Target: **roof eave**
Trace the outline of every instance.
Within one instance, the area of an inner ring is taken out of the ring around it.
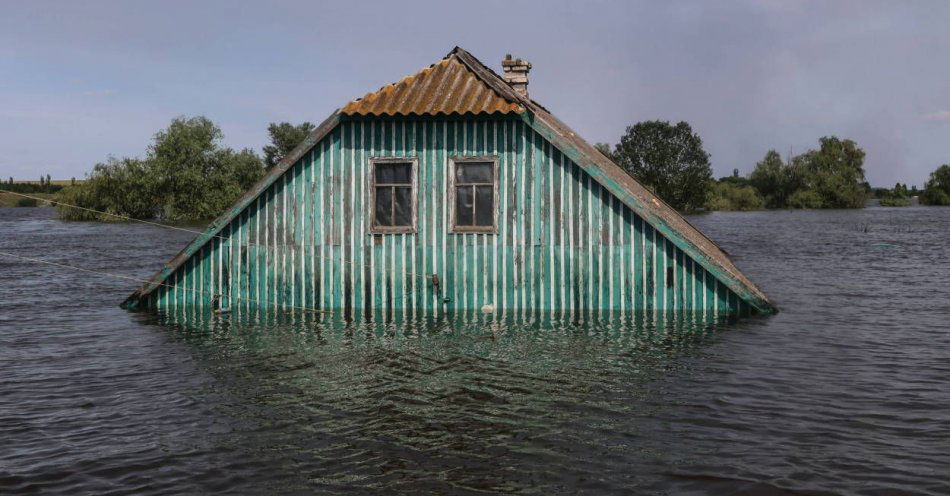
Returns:
[[[522,115],[524,122],[550,142],[653,227],[726,285],[731,290],[762,314],[778,313],[778,306],[769,299],[763,291],[741,274],[725,252],[719,246],[677,213],[684,223],[689,225],[704,241],[713,246],[720,253],[708,253],[689,237],[675,228],[647,202],[655,202],[670,210],[676,212],[645,188],[643,198],[634,193],[632,189],[623,184],[623,180],[636,181],[621,168],[577,135],[568,129],[569,136],[561,129],[565,125],[546,121],[545,117],[553,117],[546,111],[537,108]],[[582,147],[577,144],[587,145]]]
[[[231,207],[211,222],[204,232],[198,235],[183,249],[168,262],[146,283],[123,301],[120,306],[126,309],[134,309],[138,307],[139,303],[158,287],[162,286],[169,276],[209,241],[218,235],[222,229],[226,226],[278,179],[305,154],[317,144],[340,123],[340,114],[339,109],[334,112],[318,126],[296,147],[272,168]]]

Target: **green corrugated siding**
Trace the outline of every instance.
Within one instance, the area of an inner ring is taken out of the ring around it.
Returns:
[[[486,304],[495,304],[497,314],[558,317],[586,311],[708,312],[712,315],[751,313],[749,306],[519,119],[485,118],[476,119],[356,120],[342,122],[235,219],[148,297],[149,306],[165,309],[209,304],[211,293],[224,295],[224,304],[238,310],[309,308],[338,310],[346,316],[398,312],[420,317],[460,311],[476,311]],[[449,156],[497,155],[499,162],[499,234],[449,234],[446,173]],[[368,161],[374,157],[414,157],[418,159],[418,224],[416,233],[373,236],[367,233]],[[442,282],[440,296],[430,282],[430,274],[438,274]]]

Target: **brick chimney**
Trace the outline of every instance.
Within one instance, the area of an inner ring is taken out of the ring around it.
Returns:
[[[507,54],[505,59],[501,63],[503,68],[505,81],[519,94],[527,98],[528,94],[527,88],[528,84],[528,73],[531,68],[530,62],[523,60],[519,58],[513,59],[511,54]]]

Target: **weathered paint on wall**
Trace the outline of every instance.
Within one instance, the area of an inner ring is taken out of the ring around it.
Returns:
[[[518,117],[489,117],[344,120],[220,232],[147,297],[148,307],[171,310],[184,306],[207,306],[213,294],[222,294],[224,306],[243,310],[306,308],[337,310],[348,316],[396,312],[425,316],[460,311],[475,311],[489,303],[501,314],[561,316],[589,311],[707,312],[718,315],[751,313],[752,308],[650,226]],[[449,156],[498,155],[499,168],[499,234],[449,233],[446,172]],[[414,157],[418,159],[418,225],[415,234],[368,234],[368,189],[369,159],[376,157]],[[430,274],[439,274],[440,288],[432,286]]]

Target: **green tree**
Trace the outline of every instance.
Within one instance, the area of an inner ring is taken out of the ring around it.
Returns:
[[[817,209],[826,208],[820,195],[814,191],[801,189],[794,192],[788,199],[787,207],[795,209]]]
[[[944,164],[931,173],[929,179],[925,184],[923,192],[920,196],[921,202],[927,205],[940,205],[945,206],[950,205],[950,164]]]
[[[764,201],[756,189],[748,185],[740,185],[730,181],[720,181],[713,184],[711,195],[707,201],[705,208],[709,210],[746,211],[763,209]]]
[[[833,136],[820,138],[820,149],[810,151],[803,155],[804,188],[814,192],[821,198],[823,208],[862,208],[866,201],[867,193],[863,185],[865,179],[863,167],[864,152],[854,141],[847,139],[843,140]]]
[[[57,199],[65,205],[57,205],[59,216],[65,220],[87,220],[116,221],[121,220],[118,216],[143,219],[155,217],[160,212],[150,168],[148,161],[132,158],[117,159],[110,156],[105,162],[96,164],[89,176],[89,180],[81,186],[70,186],[60,192]],[[67,205],[78,205],[88,210],[76,209]],[[98,214],[93,210],[107,213]]]
[[[732,175],[728,176],[723,176],[717,181],[721,183],[724,182],[729,183],[733,185],[741,187],[750,185],[750,181],[748,177],[740,176],[738,169],[734,169]]]
[[[611,149],[611,145],[607,143],[595,143],[594,148],[601,152],[603,155],[612,160],[614,160],[613,153]]]
[[[887,188],[879,187],[874,187],[869,189],[869,194],[872,198],[881,199],[885,198],[889,195],[891,191]]]
[[[156,190],[161,197],[162,217],[171,220],[208,219],[217,216],[258,180],[263,172],[260,160],[252,151],[246,149],[240,152],[219,146],[224,136],[219,127],[204,116],[189,118],[175,118],[167,129],[156,134],[148,156],[156,182]]]
[[[750,176],[750,183],[760,194],[763,198],[767,208],[785,208],[788,204],[788,200],[796,187],[791,168],[783,162],[779,154],[774,150],[769,150],[761,161],[757,163],[755,168]]]
[[[307,138],[316,126],[308,121],[296,126],[287,122],[280,123],[270,123],[268,127],[268,133],[272,144],[263,147],[264,159],[265,166],[268,170],[276,165],[282,159]]]
[[[771,149],[757,165],[750,177],[750,182],[764,198],[768,208],[862,208],[872,191],[865,180],[863,166],[864,153],[853,141],[832,136],[820,138],[820,148],[794,157],[787,163],[783,163],[778,153]]]
[[[169,127],[157,133],[145,159],[125,158],[120,160],[110,157],[105,163],[97,164],[84,182],[65,188],[59,195],[61,202],[113,214],[140,219],[157,217],[172,221],[199,220],[212,218],[220,214],[264,174],[261,159],[250,149],[236,151],[221,146],[222,131],[206,117],[180,118],[173,119]],[[61,206],[60,217],[72,220],[117,220],[113,217]]]
[[[907,187],[898,182],[893,189],[888,192],[880,201],[881,206],[909,206],[910,202],[909,193]]]
[[[665,121],[645,121],[628,127],[615,149],[613,159],[632,176],[674,208],[683,211],[696,211],[704,206],[709,195],[712,182],[712,173],[708,154],[703,148],[701,139],[686,122],[679,122],[675,126]]]

